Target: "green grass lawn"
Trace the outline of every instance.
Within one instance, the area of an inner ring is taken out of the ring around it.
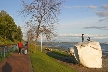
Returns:
[[[33,47],[30,48],[30,54],[33,67],[34,72],[75,72],[77,71],[73,70],[65,65],[61,63],[57,62],[58,61],[53,58],[49,56],[44,52],[42,52],[40,51],[40,47],[38,46],[36,50],[36,53],[33,53]]]
[[[51,51],[54,53],[58,55],[66,57],[70,55],[69,54],[60,50],[58,51]]]

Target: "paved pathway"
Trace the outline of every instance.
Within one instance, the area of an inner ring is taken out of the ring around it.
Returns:
[[[0,72],[34,72],[32,70],[32,66],[30,58],[29,53],[27,55],[21,54],[17,54],[19,53],[15,52],[9,56],[1,62],[0,63]]]

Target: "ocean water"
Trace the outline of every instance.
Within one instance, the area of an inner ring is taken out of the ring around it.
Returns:
[[[108,44],[100,44],[101,48],[103,52],[106,51],[107,53],[108,49]]]
[[[56,42],[54,43],[45,43],[44,45],[51,48],[60,48],[62,50],[68,50],[68,48],[70,48],[74,46],[74,45],[78,43],[70,42],[64,42],[58,43],[60,42]],[[107,56],[108,54],[108,44],[100,43],[101,48],[102,52],[102,56]]]
[[[58,43],[60,42],[56,43],[52,43],[46,44],[44,45],[49,47],[56,48],[67,49],[72,47],[76,44],[78,43],[70,42],[64,42]],[[108,52],[108,44],[100,43],[101,48],[103,52],[106,51],[104,52]]]

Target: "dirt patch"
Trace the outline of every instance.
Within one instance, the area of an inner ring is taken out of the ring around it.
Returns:
[[[13,54],[9,56],[1,62],[0,63],[0,72],[32,72],[32,68],[30,71],[30,64],[31,66],[30,60],[31,62],[29,55],[30,54],[25,55],[23,54],[19,54],[17,52],[13,53]]]

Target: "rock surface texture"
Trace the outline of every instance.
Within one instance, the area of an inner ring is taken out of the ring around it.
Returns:
[[[81,42],[77,44],[72,48],[70,48],[70,52],[72,55],[74,63],[79,63],[89,68],[102,68],[102,52],[101,47],[99,42],[92,41],[88,41],[86,42]]]

